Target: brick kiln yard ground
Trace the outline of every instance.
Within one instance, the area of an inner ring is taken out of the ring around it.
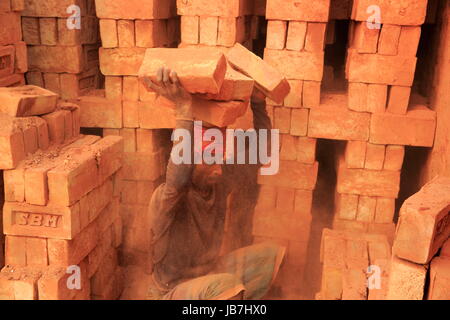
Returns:
[[[267,111],[274,127],[280,130],[280,170],[276,176],[259,176],[230,195],[223,250],[237,247],[234,230],[244,230],[257,243],[269,240],[287,247],[285,260],[267,299],[450,299],[450,252],[449,193],[450,155],[448,140],[450,133],[449,1],[443,0],[190,0],[53,0],[5,0],[0,3],[0,174],[0,205],[4,206],[0,242],[0,299],[145,299],[151,280],[148,272],[150,247],[148,204],[150,195],[164,180],[175,120],[172,104],[147,91],[138,76],[154,72],[161,63],[177,67],[182,84],[193,93],[207,93],[194,101],[194,117],[221,127],[244,129],[252,128],[252,114],[248,104],[254,84],[267,95]],[[75,293],[64,286],[68,265],[79,265],[84,289]],[[366,286],[368,266],[378,266],[383,289],[371,289]],[[67,12],[69,5],[81,18],[80,30]],[[244,210],[253,224],[233,220]],[[376,18],[380,10],[378,27],[366,21]],[[368,18],[369,7],[376,11]]]

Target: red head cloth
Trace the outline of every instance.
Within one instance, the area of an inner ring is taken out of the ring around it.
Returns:
[[[195,153],[199,153],[203,154],[207,149],[214,157],[218,152],[224,160],[225,159],[226,153],[226,128],[213,127],[209,128],[196,123],[194,126],[194,135],[195,139],[201,139],[201,144],[196,141],[194,143],[194,148]],[[201,146],[201,150],[199,150],[199,146]]]

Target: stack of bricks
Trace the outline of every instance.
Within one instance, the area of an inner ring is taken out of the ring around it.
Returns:
[[[59,102],[56,94],[41,88],[27,86],[0,90],[0,96],[3,102],[0,112],[1,129],[0,144],[5,193],[5,204],[3,210],[3,231],[6,236],[5,257],[5,266],[0,273],[0,299],[16,300],[29,299],[51,300],[72,299],[117,299],[122,290],[122,273],[118,263],[118,248],[121,244],[122,230],[119,202],[121,183],[119,171],[122,165],[123,150],[123,139],[119,137],[80,136],[80,111],[78,106],[70,103]]]
[[[156,0],[134,1],[124,0],[118,1],[96,0],[96,13],[99,20],[101,43],[99,52],[101,73],[105,76],[105,90],[94,90],[72,102],[81,105],[81,128],[102,128],[104,136],[121,136],[124,140],[124,164],[121,173],[124,185],[124,191],[121,195],[121,209],[124,219],[124,227],[123,262],[142,265],[148,255],[149,241],[147,207],[153,191],[161,182],[165,171],[169,148],[171,146],[169,129],[174,127],[175,123],[172,109],[156,105],[155,94],[149,93],[138,80],[138,73],[147,48],[177,47],[179,42],[179,20],[176,16],[176,7],[175,0]]]
[[[416,57],[421,31],[420,25],[424,23],[427,6],[427,0],[410,0],[405,3],[381,1],[355,1],[353,5],[346,73],[348,81],[347,125],[342,124],[340,130],[349,129],[344,138],[348,141],[344,155],[339,159],[338,168],[337,198],[338,202],[335,227],[386,233],[392,238],[394,229],[393,219],[395,211],[395,200],[398,196],[400,184],[400,175],[406,146],[417,146],[432,147],[434,139],[435,114],[418,99],[410,99],[411,91],[417,59]],[[368,12],[368,7],[381,9],[381,19],[378,25],[371,22]]]
[[[450,179],[445,177],[436,177],[426,185],[417,193],[405,201],[401,209],[393,247],[393,252],[390,269],[390,275],[387,295],[387,299],[398,300],[420,300],[424,299],[435,300],[450,300],[449,276],[450,272],[450,216],[449,212],[450,204]]]
[[[25,83],[24,78],[24,74],[28,68],[26,44],[22,40],[22,36],[20,20],[21,11],[23,10],[24,6],[23,0],[6,0],[1,2],[0,7],[0,87],[5,87],[22,85]]]
[[[322,280],[321,291],[316,296],[316,300],[385,300],[387,292],[389,274],[389,263],[391,255],[391,247],[386,236],[382,235],[372,235],[362,232],[341,231],[326,229],[323,230],[320,256],[320,260],[323,265],[322,272]]]
[[[98,20],[95,16],[95,7],[94,0],[59,1],[37,0],[27,0],[22,15],[22,28],[23,36],[28,48],[28,57],[29,71],[26,76],[27,83],[46,88],[59,94],[62,99],[73,99],[94,88],[98,88],[103,84],[99,70],[98,52],[99,44]]]
[[[252,50],[252,42],[258,35],[258,26],[259,19],[253,15],[254,5],[253,1],[247,0],[238,0],[226,1],[216,0],[212,1],[206,0],[193,0],[187,1],[181,0],[177,0],[177,9],[178,13],[181,17],[181,46],[192,45],[200,45],[226,47],[232,47],[236,43],[240,43]]]
[[[289,94],[284,100],[278,101],[268,100],[268,112],[272,119],[273,127],[280,130],[280,172],[273,176],[259,176],[258,182],[261,186],[260,194],[254,218],[254,235],[263,239],[276,239],[288,247],[286,262],[280,273],[278,284],[283,290],[283,295],[297,297],[301,289],[312,218],[312,201],[318,173],[318,163],[316,159],[316,139],[307,137],[307,133],[310,108],[316,108],[320,102],[320,90],[323,72],[325,32],[329,14],[330,1],[320,1],[312,7],[308,1],[289,1],[267,0],[266,16],[268,20],[267,31],[267,41],[264,56],[265,61],[277,68],[288,80],[291,89]],[[291,274],[296,274],[297,280],[293,281]]]

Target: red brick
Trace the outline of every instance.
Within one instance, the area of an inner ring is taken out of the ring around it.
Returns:
[[[386,152],[384,166],[384,170],[389,170],[398,171],[402,169],[404,157],[405,155],[405,147],[403,146],[397,146],[391,145],[386,147]]]
[[[84,96],[78,98],[75,103],[79,105],[81,114],[80,123],[82,127],[118,128],[122,128],[122,104],[119,100],[113,101],[100,96]]]
[[[360,196],[359,198],[358,205],[358,210],[356,220],[358,221],[369,222],[373,222],[375,218],[375,213],[377,202],[377,198],[373,197]]]
[[[235,70],[229,65],[228,65],[224,80],[220,89],[219,93],[216,95],[207,94],[207,98],[211,100],[227,101],[234,100],[249,101],[252,94],[255,82],[251,79],[239,72]]]
[[[346,146],[345,153],[345,160],[347,168],[360,169],[364,168],[365,164],[366,155],[367,149],[367,143],[363,141],[348,141]]]
[[[305,45],[305,49],[306,51],[315,52],[320,52],[324,50],[325,43],[325,39],[326,23],[316,23],[308,22],[307,29]]]
[[[87,61],[84,59],[81,46],[30,46],[28,49],[28,62],[30,70],[38,70],[43,72],[70,73],[79,73],[83,71],[86,65]]]
[[[268,176],[258,176],[258,183],[261,184],[274,186],[281,187],[285,187],[306,190],[314,190],[317,178],[318,163],[317,162],[312,165],[310,164],[305,164],[295,161],[280,161],[280,167],[279,171],[276,175]]]
[[[21,20],[20,13],[8,12],[10,13],[0,13],[0,46],[5,45],[12,44],[18,42],[22,40],[22,36],[20,18]]]
[[[299,109],[295,108],[297,109],[292,109],[291,115],[290,128],[290,134],[296,136],[305,136],[307,135],[309,116],[310,111],[309,110],[304,108]]]
[[[385,111],[387,102],[388,90],[388,86],[386,85],[373,84],[369,84],[367,94],[367,111],[374,113],[381,113]]]
[[[266,10],[266,19],[283,20],[310,21],[321,22],[326,22],[328,21],[330,5],[330,0],[320,0],[315,2],[313,7],[310,2],[305,0],[296,1],[292,0],[268,0]]]
[[[187,16],[183,15],[185,16],[181,16],[181,40],[183,43],[192,44],[198,44],[199,42],[199,38],[200,32],[199,28],[200,24],[198,16]]]
[[[168,67],[176,71],[181,83],[187,91],[194,93],[210,93],[214,94],[218,93],[225,77],[226,67],[226,60],[223,54],[218,50],[214,48],[205,48],[194,48],[172,49],[163,48],[147,49],[144,60],[139,72],[139,77],[147,76],[154,81],[156,81],[156,74],[158,69],[162,66]]]
[[[357,82],[406,86],[411,86],[413,82],[417,59],[415,57],[393,56],[387,56],[375,54],[361,54],[352,49],[348,50],[347,69],[347,77],[350,82]]]
[[[58,42],[57,22],[57,18],[40,18],[39,21],[39,25],[41,44],[44,45],[55,46]]]
[[[350,220],[356,220],[357,215],[358,211],[358,203],[359,197],[358,195],[350,194],[338,194],[337,192],[336,197],[336,212],[339,218],[339,219]]]
[[[160,177],[163,173],[163,169],[161,165],[161,151],[151,153],[149,152],[140,152],[126,153],[124,154],[123,173],[123,178],[127,180],[139,181],[143,180],[147,180],[154,181]]]
[[[390,223],[393,221],[395,213],[395,199],[385,198],[378,198],[377,200],[375,216],[375,223]]]
[[[406,114],[408,109],[411,92],[411,87],[392,86],[389,91],[389,99],[388,101],[387,112],[396,114],[400,114],[402,115]]]
[[[117,27],[118,41],[119,47],[134,47],[135,45],[135,28],[134,21],[132,20],[118,20],[117,23]]]
[[[304,81],[303,84],[303,107],[308,108],[314,108],[320,106],[321,82],[317,81]]]
[[[369,137],[370,114],[354,112],[347,109],[347,105],[346,96],[341,94],[331,94],[323,97],[322,103],[319,107],[310,109],[310,114],[308,128],[308,137],[342,140],[350,140],[367,141]]]
[[[373,114],[372,117],[370,127],[370,142],[377,144],[405,145],[431,147],[433,145],[436,122],[436,113],[424,106],[417,105],[410,108],[410,109],[406,115],[400,115],[388,113],[383,113]]]
[[[138,108],[139,126],[144,129],[162,129],[175,128],[176,123],[175,118],[174,110],[172,108],[163,106],[152,101],[148,103],[138,103]]]
[[[143,63],[145,52],[145,48],[99,48],[100,65],[100,69],[102,73],[106,76],[120,76],[127,75],[134,76],[138,75],[139,69]]]
[[[38,115],[49,113],[55,110],[58,96],[52,92],[35,86],[25,86],[21,87],[5,88],[0,88],[0,98],[2,101],[2,107],[0,107],[0,111],[15,117],[17,116],[21,117],[25,116]]]
[[[289,21],[288,31],[287,36],[286,49],[291,50],[299,51],[303,49],[305,45],[306,33],[307,27],[307,23],[303,21]]]
[[[279,129],[281,133],[286,134],[284,133],[289,133],[291,128],[291,109],[282,107],[277,107],[275,108],[274,109],[274,118],[273,125],[275,129]]]
[[[277,192],[276,209],[281,212],[285,212],[286,213],[294,211],[295,191],[295,189],[291,188],[279,187],[278,189],[277,187]]]
[[[276,49],[281,50],[285,48],[287,32],[287,22],[278,20],[269,20],[267,27],[267,39],[266,48],[272,49]]]
[[[275,208],[276,204],[277,195],[277,191],[275,187],[270,186],[266,185],[261,185],[259,191],[258,202],[257,200],[258,207],[265,208]]]
[[[324,54],[323,52],[310,52],[302,51],[280,50],[276,50],[266,49],[264,55],[264,59],[281,73],[288,79],[295,79],[315,81],[321,81],[323,76]],[[288,61],[291,63],[284,63]]]
[[[432,260],[430,267],[430,286],[428,290],[427,300],[446,300],[450,299],[450,290],[449,286],[450,278],[450,259],[446,258],[437,257]]]
[[[218,37],[217,41],[217,45],[228,47],[232,47],[235,43],[240,42],[244,42],[246,34],[246,26],[245,17],[241,17],[235,18],[234,17],[230,18],[219,17]]]
[[[412,196],[404,202],[400,212],[393,249],[394,253],[399,257],[415,263],[424,264],[428,263],[441,247],[450,235],[450,229],[448,209],[450,201],[449,196],[450,180],[447,178],[441,178],[437,177],[422,188],[419,192]],[[426,202],[426,206],[422,205]]]
[[[367,111],[368,89],[368,85],[364,83],[352,82],[350,82],[348,86],[348,108],[352,110],[362,112]]]
[[[26,237],[26,248],[27,266],[48,266],[47,249],[47,240],[40,238],[36,238]]]
[[[400,181],[400,172],[390,171],[380,171],[361,169],[348,169],[345,164],[345,163],[341,158],[339,165],[337,188],[338,193],[358,194],[368,196],[376,196],[390,198],[395,198],[398,196]]]
[[[19,268],[11,266],[5,266],[0,273],[0,299],[5,300],[38,300],[37,283],[38,279],[42,276],[42,272],[40,268],[30,267],[21,267]]]
[[[26,17],[22,17],[22,25],[23,39],[27,44],[32,45],[37,45],[41,44],[39,26],[39,20],[38,18]]]
[[[32,154],[38,150],[38,144],[37,129],[35,126],[31,126],[27,128],[23,128],[23,133],[25,149],[25,152],[27,155]]]
[[[121,100],[123,91],[122,86],[122,77],[118,77],[106,76],[105,79],[105,97],[109,100]]]
[[[365,164],[364,168],[366,169],[375,170],[382,170],[384,165],[385,155],[386,151],[386,147],[383,145],[377,145],[369,143],[367,144],[366,155]]]
[[[200,16],[199,23],[200,27],[200,37],[199,35],[200,41],[198,41],[202,44],[213,46],[217,45],[218,33],[218,26],[219,22],[218,17],[204,16]]]
[[[236,69],[254,80],[255,80],[257,87],[263,91],[266,95],[269,98],[276,102],[281,103],[289,92],[289,85],[286,79],[275,69],[275,65],[270,65],[248,50],[240,44],[236,44],[226,55],[228,60]]]
[[[285,97],[284,102],[284,106],[294,108],[298,108],[302,107],[302,105],[303,85],[304,81],[300,80],[288,80],[291,89],[288,95]]]
[[[386,295],[387,300],[423,300],[425,283],[427,271],[426,267],[403,260],[393,255],[390,264],[389,279],[387,297]]]
[[[399,40],[398,53],[401,56],[416,56],[419,44],[421,33],[421,26],[415,27],[402,26]]]
[[[102,46],[105,48],[113,48],[118,47],[118,39],[117,22],[116,20],[106,19],[100,19],[99,21],[100,33],[102,42]]]
[[[0,70],[0,77],[3,77],[8,76],[14,73],[15,57],[15,50],[14,46],[6,46],[4,47],[0,47],[0,58],[2,62],[2,70]]]
[[[22,41],[15,44],[15,72],[18,73],[24,73],[28,71],[27,51],[27,47],[25,42]]]
[[[236,17],[240,16],[249,15],[253,13],[253,7],[252,2],[245,0],[233,0],[229,1],[211,0],[197,0],[188,2],[181,0],[177,0],[177,6],[178,14],[182,16],[186,15],[189,16],[211,16],[232,17]]]
[[[107,0],[96,0],[96,12],[99,19],[122,19],[133,20],[156,19],[165,19],[176,15],[175,7],[174,1],[160,0],[147,1],[144,3],[138,0],[117,0],[112,4]]]
[[[65,130],[64,113],[61,109],[57,111],[53,112],[43,116],[42,117],[47,123],[50,142],[56,144],[61,144],[64,142],[65,136]]]
[[[378,53],[382,55],[398,55],[399,40],[400,36],[401,26],[384,24],[381,29],[378,47]]]
[[[6,236],[5,241],[5,261],[6,265],[17,267],[26,266],[26,237]]]
[[[427,6],[427,2],[422,0],[408,0],[400,2],[399,1],[381,0],[356,0],[353,5],[352,19],[365,22],[372,16],[373,12],[367,13],[367,9],[371,6],[379,6],[381,15],[379,23],[383,24],[404,25],[419,25],[424,24]]]
[[[123,78],[123,100],[128,101],[138,101],[139,97],[139,82],[137,77],[133,77],[127,76]]]
[[[165,20],[135,20],[136,32],[136,46],[141,47],[150,48],[163,46],[169,43],[168,34],[167,24]]]

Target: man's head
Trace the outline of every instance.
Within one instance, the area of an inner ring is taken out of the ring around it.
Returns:
[[[217,184],[221,179],[223,174],[222,169],[222,165],[218,164],[211,164],[211,165],[202,163],[204,164],[198,164],[194,166],[192,177],[192,182],[194,186],[202,190],[210,189],[213,185]]]

